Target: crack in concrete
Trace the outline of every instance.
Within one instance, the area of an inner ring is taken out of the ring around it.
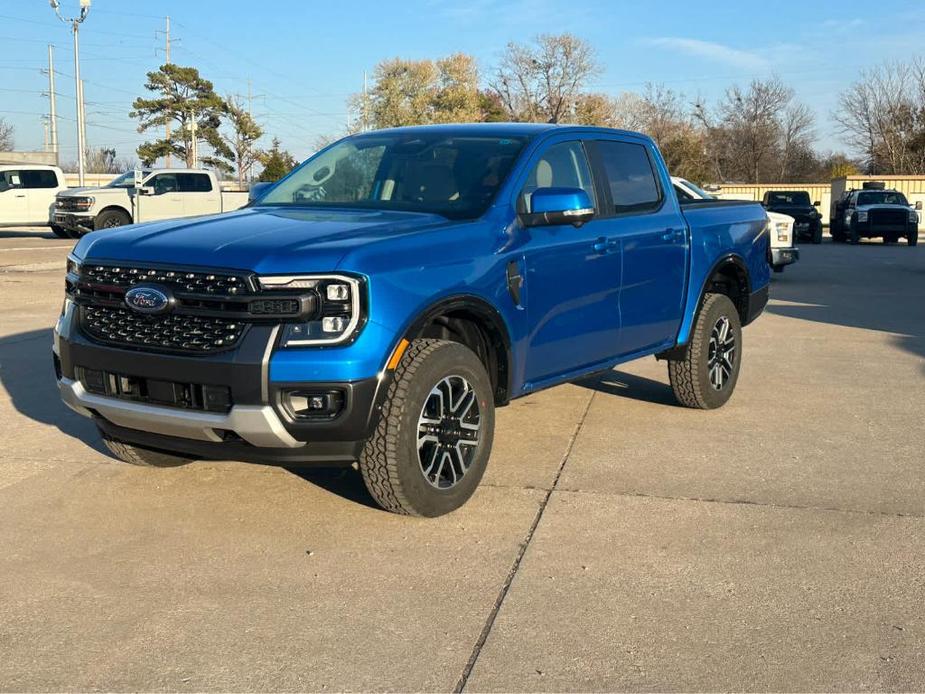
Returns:
[[[531,487],[545,491],[545,495],[540,502],[537,512],[506,578],[476,642],[472,652],[454,689],[454,694],[458,694],[464,691],[473,670],[490,633],[523,559],[538,526],[543,516],[552,494],[555,490],[573,448],[575,442],[583,426],[596,392],[592,392],[584,410],[568,442],[551,487],[547,488]]]

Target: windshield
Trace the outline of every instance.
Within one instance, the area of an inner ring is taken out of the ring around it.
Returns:
[[[876,192],[863,192],[858,194],[857,205],[861,206],[870,205],[901,205],[906,206],[909,204],[903,194],[891,191],[878,191]]]
[[[769,205],[795,206],[811,206],[810,198],[808,192],[799,191],[794,192],[777,192],[769,193]]]
[[[519,137],[448,136],[444,133],[409,133],[359,135],[349,138],[316,155],[269,191],[258,203],[262,205],[286,205],[408,211],[439,214],[452,219],[469,219],[479,217],[488,207],[526,141]]]
[[[685,186],[692,191],[699,197],[706,200],[715,199],[715,196],[707,192],[698,186],[689,181],[685,179],[680,179],[684,186]]]
[[[134,171],[129,171],[119,176],[104,187],[117,188],[130,188],[134,187]],[[149,169],[148,170],[143,171],[143,177],[147,177],[150,173]]]

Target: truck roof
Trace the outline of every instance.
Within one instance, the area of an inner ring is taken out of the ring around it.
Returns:
[[[505,122],[469,123],[426,125],[397,127],[363,133],[363,135],[374,135],[378,133],[416,132],[427,133],[444,133],[450,136],[531,137],[555,131],[562,132],[595,132],[628,135],[650,139],[647,135],[637,132],[594,126],[566,124]]]
[[[24,163],[19,164],[9,163],[4,164],[0,163],[0,170],[11,170],[9,169],[20,170],[26,169],[33,170],[46,170],[59,171],[58,167],[53,165]]]

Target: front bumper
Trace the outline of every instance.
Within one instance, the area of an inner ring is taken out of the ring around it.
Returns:
[[[58,385],[64,403],[80,414],[93,418],[103,431],[125,442],[205,458],[276,463],[341,463],[354,461],[374,428],[389,384],[389,374],[350,382],[270,382],[269,361],[276,343],[277,331],[272,325],[252,325],[236,349],[212,355],[179,355],[141,351],[98,344],[85,337],[78,327],[78,307],[69,300],[54,332],[54,348]],[[168,404],[141,397],[154,384],[174,383],[177,387],[220,387],[228,390],[229,406],[223,411],[208,411],[178,404]],[[341,392],[344,405],[335,417],[320,422],[295,419],[285,407],[283,395],[287,388]],[[85,381],[87,370],[104,374],[107,385],[123,377],[144,385],[138,394],[125,395],[120,385],[112,395],[108,385],[104,389]],[[312,351],[302,352],[309,361]]]
[[[95,214],[85,213],[63,212],[57,210],[52,213],[50,222],[54,225],[70,230],[79,231],[93,231]]]
[[[771,248],[771,266],[780,266],[792,264],[799,260],[799,249],[792,247],[788,248]]]

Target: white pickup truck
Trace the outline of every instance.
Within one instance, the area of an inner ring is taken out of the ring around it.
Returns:
[[[76,238],[90,231],[112,228],[136,223],[225,212],[240,208],[248,202],[248,192],[223,191],[213,172],[195,169],[155,169],[141,171],[141,186],[137,187],[135,171],[127,172],[103,187],[64,190],[57,195],[51,221],[52,226],[61,227]]]
[[[0,227],[17,226],[42,226],[50,224],[50,212],[53,207],[57,193],[66,189],[65,177],[60,168],[54,166],[34,164],[0,165]],[[53,226],[55,233],[66,238],[68,235],[60,229]]]
[[[795,219],[791,216],[770,211],[766,211],[770,227],[770,245],[768,262],[774,272],[778,273],[783,272],[785,266],[796,262],[799,258],[799,249],[795,247],[794,227]],[[682,178],[673,176],[671,179],[679,200],[692,199],[715,199],[715,197],[694,184]]]

